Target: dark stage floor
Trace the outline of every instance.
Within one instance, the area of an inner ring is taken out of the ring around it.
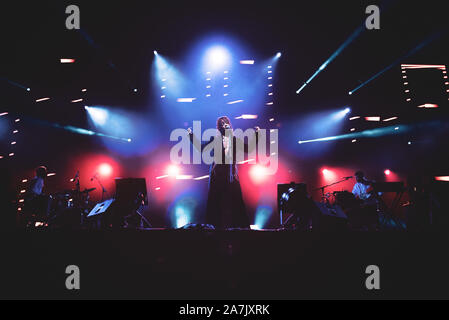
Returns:
[[[0,298],[126,298],[171,299],[250,299],[347,298],[449,298],[449,284],[447,248],[447,235],[440,233],[413,233],[401,232],[359,233],[276,232],[256,231],[132,230],[92,232],[41,231],[20,231],[2,234],[1,249],[2,253]],[[66,270],[67,265],[79,266],[81,278],[81,291],[68,291],[65,286]],[[380,269],[380,291],[370,291],[365,288],[366,268],[370,265],[377,265]]]

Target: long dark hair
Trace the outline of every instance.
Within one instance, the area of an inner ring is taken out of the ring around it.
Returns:
[[[216,126],[217,130],[219,130],[223,136],[225,132],[224,131],[222,124],[222,122],[229,124],[229,125],[232,130],[232,125],[229,118],[226,116],[222,116],[217,119]]]

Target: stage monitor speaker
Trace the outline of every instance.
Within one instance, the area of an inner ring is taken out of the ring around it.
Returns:
[[[290,189],[298,190],[300,195],[306,197],[307,197],[307,185],[303,183],[298,183],[292,182],[288,184],[278,184],[277,186],[278,214],[280,214],[282,197],[284,194],[288,194]]]
[[[116,188],[116,195],[115,199],[120,203],[127,203],[136,201],[136,199],[142,199],[146,207],[148,204],[148,198],[145,178],[115,178]]]

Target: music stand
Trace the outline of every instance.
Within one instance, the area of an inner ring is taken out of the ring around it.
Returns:
[[[106,212],[114,201],[114,199],[110,199],[103,202],[97,204],[90,212],[87,217],[88,218],[102,214]]]

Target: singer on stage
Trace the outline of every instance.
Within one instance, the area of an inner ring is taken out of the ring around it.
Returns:
[[[228,117],[224,116],[217,119],[216,128],[217,126],[217,136],[215,139],[222,139],[222,159],[221,163],[213,163],[210,168],[209,186],[206,217],[206,223],[213,225],[216,229],[235,228],[250,228],[249,219],[247,215],[239,180],[236,162],[236,148],[237,138],[232,133],[232,126]],[[247,153],[253,151],[248,149],[248,145],[257,145],[259,127],[256,127],[256,144],[244,143],[244,148]],[[194,139],[197,139],[189,129],[190,140],[193,144]],[[225,160],[230,158],[232,155],[232,162],[227,164]],[[225,131],[228,133],[230,129],[231,137],[225,135]],[[231,140],[234,147],[231,149]],[[212,142],[212,138],[206,145]]]

